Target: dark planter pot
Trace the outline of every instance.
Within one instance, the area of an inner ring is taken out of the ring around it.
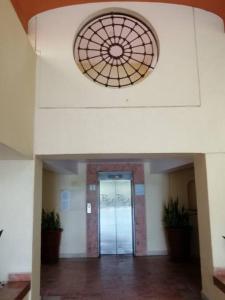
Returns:
[[[191,229],[191,227],[175,228],[171,228],[167,227],[165,229],[168,247],[168,250],[169,256],[172,261],[186,261],[190,259]]]
[[[58,262],[59,258],[59,250],[61,238],[61,235],[63,230],[61,229],[57,230],[42,230],[41,237],[41,260],[42,264],[54,264]]]

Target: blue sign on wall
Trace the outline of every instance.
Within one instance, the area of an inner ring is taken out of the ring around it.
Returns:
[[[135,195],[138,196],[144,196],[145,192],[144,184],[135,184]]]

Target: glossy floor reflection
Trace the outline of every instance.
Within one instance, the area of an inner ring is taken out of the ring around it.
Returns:
[[[131,256],[104,256],[100,259],[65,259],[60,261],[57,265],[51,266],[42,266],[41,294],[44,300],[72,300],[76,299],[81,300],[177,300],[200,300],[200,272],[199,265],[191,263],[183,263],[175,264],[168,261],[167,257],[140,257],[134,258]]]

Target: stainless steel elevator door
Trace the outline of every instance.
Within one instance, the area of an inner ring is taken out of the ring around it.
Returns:
[[[131,180],[100,180],[100,254],[133,254],[133,240],[132,217],[132,212],[131,189]]]

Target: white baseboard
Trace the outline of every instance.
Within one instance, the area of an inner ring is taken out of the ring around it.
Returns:
[[[74,253],[76,254],[72,253],[61,253],[59,257],[62,258],[83,258],[87,257],[86,253]]]
[[[153,251],[148,251],[147,254],[149,256],[164,256],[168,255],[168,251],[166,250],[151,250]]]

